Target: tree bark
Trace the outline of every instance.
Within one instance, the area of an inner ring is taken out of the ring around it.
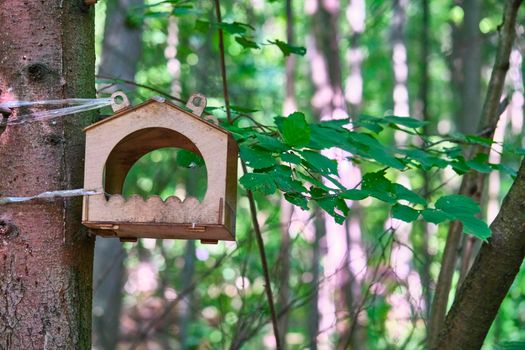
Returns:
[[[524,211],[525,185],[525,162],[522,163],[518,176],[506,197],[499,213],[491,226],[492,236],[487,244],[483,245],[479,254],[465,280],[448,315],[436,349],[480,349],[501,304],[517,274],[525,256],[525,216]]]
[[[493,233],[488,244],[484,244],[475,262],[467,276],[446,319],[444,327],[435,346],[432,343],[432,348],[443,349],[468,349],[480,348],[500,305],[517,273],[525,255],[525,238],[523,231],[525,220],[523,214],[522,203],[525,193],[525,169],[523,163],[516,180],[504,201],[500,212],[491,226]],[[517,13],[523,0],[510,0],[506,3],[499,47],[484,106],[481,121],[482,125],[489,126],[494,125],[499,115],[498,111],[499,101],[503,87],[505,76],[509,66],[509,56],[515,36],[515,28]]]
[[[515,36],[515,28],[517,12],[522,0],[510,0],[506,3],[500,35],[500,42],[498,48],[497,55],[483,107],[479,129],[485,137],[492,138],[500,114],[498,109],[506,74],[509,67],[509,57]],[[462,226],[457,221],[450,225],[439,275],[432,307],[429,331],[429,348],[436,348],[438,341],[438,335],[440,334],[445,317],[449,293],[457,255],[457,250],[462,234]],[[464,175],[459,193],[468,196],[479,202],[483,189],[485,174],[471,172]],[[472,153],[487,152],[483,147],[475,147]]]
[[[124,262],[126,255],[118,238],[101,238],[96,241],[95,250],[95,259],[93,275],[95,286],[93,304],[93,345],[99,349],[114,350],[118,342],[122,299],[122,287],[124,280]],[[137,66],[141,51],[142,25],[128,21],[127,14],[131,7],[143,5],[143,0],[113,0],[107,2],[106,18],[101,63],[99,70],[99,75],[134,81]],[[127,93],[132,92],[135,87],[124,85],[109,85],[104,88],[104,92],[112,92],[118,90],[123,90]]]
[[[0,330],[0,349],[89,349],[91,337],[91,314],[93,239],[89,237],[81,224],[81,198],[0,206]],[[94,67],[95,60],[93,10],[80,1],[67,1],[23,2],[12,0],[5,0],[0,2],[0,101],[56,99],[75,97],[91,98],[95,96]],[[0,136],[0,194],[10,196],[32,195],[48,190],[72,189],[82,187],[84,144],[82,128],[91,122],[90,113],[44,122],[37,122],[8,126]]]

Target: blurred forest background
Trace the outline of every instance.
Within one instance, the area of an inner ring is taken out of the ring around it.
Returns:
[[[123,89],[135,105],[154,95],[185,101],[195,91],[207,95],[209,113],[226,118],[218,28],[224,31],[224,50],[230,102],[240,125],[271,125],[274,117],[301,111],[309,122],[358,116],[408,116],[426,122],[423,133],[444,135],[475,134],[487,85],[494,61],[503,9],[501,1],[451,0],[438,1],[318,0],[243,0],[221,3],[222,21],[219,25],[214,1],[105,0],[96,5],[98,90],[100,96]],[[279,337],[282,349],[417,349],[425,347],[431,304],[440,268],[448,227],[419,221],[409,224],[392,217],[390,205],[370,198],[351,203],[343,225],[312,205],[304,211],[283,198],[275,191],[254,192],[278,321]],[[94,349],[270,349],[276,346],[262,267],[246,191],[240,185],[237,212],[237,242],[203,246],[200,242],[143,239],[134,244],[99,238],[96,242],[93,317]],[[206,166],[183,151],[161,148],[143,157],[132,169],[125,182],[126,194],[202,197],[206,190]],[[524,122],[524,11],[518,16],[518,36],[511,53],[500,118],[494,138],[497,143],[522,147]],[[485,349],[503,348],[507,342],[525,341],[525,272],[523,268],[500,310],[485,343]],[[394,181],[426,197],[457,193],[461,179],[451,168],[438,171],[415,171],[397,174]],[[490,172],[481,199],[482,218],[491,223],[513,179],[505,171]],[[339,179],[348,189],[361,182],[361,174],[378,169],[373,165],[346,161],[347,153],[333,148],[322,153],[339,161]],[[464,234],[458,256],[453,265],[449,305],[481,242]],[[392,129],[377,136],[382,144],[395,146],[415,142],[412,135]],[[494,146],[489,156],[489,162],[516,169],[520,158]]]

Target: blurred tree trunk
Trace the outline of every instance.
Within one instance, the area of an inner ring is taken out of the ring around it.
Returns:
[[[170,92],[172,96],[181,98],[181,92],[182,88],[180,80],[181,70],[181,64],[177,56],[178,52],[178,48],[180,40],[179,37],[179,33],[178,22],[176,18],[170,17],[168,21],[167,39],[167,43],[165,51],[165,57],[167,61],[167,68],[170,75],[172,79]]]
[[[460,112],[457,116],[457,123],[459,131],[463,133],[472,133],[476,132],[481,112],[481,43],[482,39],[479,27],[479,23],[481,19],[481,10],[482,2],[475,0],[463,0],[462,5],[464,16],[464,21],[460,30],[459,45],[454,45],[459,50],[460,63],[461,67],[459,76],[461,77],[460,85],[461,97]]]
[[[414,267],[414,257],[412,243],[410,237],[414,225],[396,219],[391,219],[391,226],[394,231],[395,243],[392,248],[390,260],[391,269],[396,277],[394,283],[406,286],[401,295],[390,294],[386,297],[391,305],[396,305],[389,311],[388,318],[396,325],[393,336],[399,339],[409,339],[414,316],[411,311],[418,306],[412,304],[421,300],[420,276]],[[406,33],[408,0],[394,0],[392,4],[392,14],[390,39],[392,52],[392,65],[394,80],[393,99],[393,114],[397,116],[410,116],[408,82],[408,75],[409,71]],[[396,144],[402,148],[408,144],[408,134],[397,130],[394,134]],[[401,173],[396,181],[409,188],[411,187],[410,181],[406,175]]]
[[[393,12],[391,26],[391,32],[392,60],[394,76],[394,83],[393,100],[394,106],[393,111],[394,115],[401,116],[409,116],[409,98],[407,82],[408,78],[407,50],[405,33],[406,17],[406,9],[408,5],[408,0],[393,0]],[[406,142],[406,134],[399,134],[397,138],[403,138]]]
[[[363,219],[359,203],[348,201],[352,213],[346,224],[346,266],[349,270],[348,279],[344,286],[347,309],[350,314],[350,324],[345,333],[341,335],[338,345],[338,349],[346,349],[350,347],[354,349],[366,348],[366,315],[361,313],[363,281],[367,272],[367,259],[362,238],[361,227]],[[348,104],[351,118],[357,119],[361,110],[363,99],[363,87],[362,64],[364,57],[363,47],[361,45],[361,37],[365,30],[366,4],[364,0],[350,0],[346,10],[346,18],[350,28],[350,47],[347,53],[347,60],[349,67],[349,73],[345,83],[345,98]],[[353,179],[347,184],[353,187],[361,180],[361,171],[359,167],[348,164],[349,168],[346,172]]]
[[[325,227],[323,214],[320,208],[314,208],[314,234],[312,248],[312,264],[311,268],[312,278],[312,292],[308,309],[308,333],[309,339],[308,343],[310,350],[318,350],[317,339],[319,333],[320,315],[318,306],[319,294],[321,271],[320,265],[322,254],[320,244],[321,239],[325,236]]]
[[[479,30],[481,3],[474,0],[462,0],[461,4],[464,14],[464,21],[459,29],[454,26],[452,62],[452,82],[455,90],[460,97],[456,121],[460,132],[467,133],[473,133],[487,125],[486,120],[480,125],[481,105],[480,101],[481,57],[481,36]],[[429,321],[429,333],[428,338],[430,346],[435,345],[446,316],[449,295],[456,266],[461,239],[467,244],[467,251],[473,246],[473,238],[461,236],[462,227],[456,222],[450,224],[447,240],[448,240],[443,256],[431,310],[431,317]],[[467,186],[466,179],[462,179],[462,191],[467,195],[474,195],[477,190],[481,196],[482,189],[472,190]],[[462,270],[466,272],[465,266]]]
[[[286,308],[290,301],[290,267],[291,243],[289,231],[294,209],[292,204],[282,197],[281,200],[280,222],[281,242],[279,251],[278,266],[278,283],[279,287],[277,300],[276,304],[282,308]],[[295,93],[295,55],[291,55],[285,58],[285,101],[283,111],[284,115],[286,116],[296,111],[297,107]],[[292,0],[286,0],[285,4],[287,43],[294,46],[294,21]],[[280,316],[278,322],[281,348],[284,350],[287,348],[286,339],[286,335],[288,332],[290,309],[283,313],[279,313]]]
[[[177,335],[177,339],[180,344],[180,349],[189,349],[188,341],[188,330],[191,323],[194,319],[194,311],[192,310],[193,300],[193,293],[189,293],[183,297],[177,308],[178,313],[177,322],[179,331]],[[191,240],[185,242],[184,264],[180,278],[180,284],[184,290],[193,280],[195,271],[195,241]]]
[[[133,10],[140,11],[138,8],[144,4],[144,0],[108,0],[107,5],[105,26],[101,60],[101,64],[99,68],[99,74],[105,76],[134,81],[137,68],[137,64],[140,58],[142,50],[141,37],[142,39],[142,23],[140,18],[137,14],[133,15]],[[112,91],[120,89],[126,92],[134,90],[133,86],[128,85],[126,86],[115,86],[103,91]]]
[[[194,290],[182,297],[181,302],[178,303],[177,312],[177,323],[178,333],[176,337],[182,350],[190,349],[192,347],[188,343],[188,332],[190,324],[195,320],[194,304],[195,300]],[[178,284],[180,287],[178,293],[188,287],[190,283],[194,280],[195,271],[196,249],[196,243],[192,240],[185,241],[184,258],[184,264],[180,275]],[[190,168],[188,178],[187,176],[186,191],[187,195],[186,198],[191,197],[196,197],[198,185],[198,168]],[[177,88],[178,81],[174,78],[172,85],[172,92]],[[167,324],[164,332],[169,334],[169,324]]]
[[[422,0],[422,13],[420,41],[421,48],[420,55],[420,72],[421,78],[420,82],[418,106],[420,118],[424,121],[430,122],[429,107],[430,77],[429,65],[431,44],[430,29],[431,25],[430,8],[430,0]],[[420,273],[423,293],[424,293],[424,303],[426,319],[430,318],[431,292],[432,279],[430,270],[432,259],[429,244],[431,234],[429,224],[425,222],[421,222],[422,231],[421,252],[423,256]],[[427,200],[429,195],[431,180],[427,171],[420,172],[423,179],[423,195]],[[428,135],[429,133],[428,126],[423,126],[423,134]]]
[[[91,349],[91,318],[93,239],[89,237],[81,224],[81,199],[56,199],[48,202],[44,201],[0,206],[0,319],[0,349]],[[94,10],[80,2],[65,1],[26,2],[5,0],[0,2],[0,63],[0,101],[21,100],[29,101],[72,98],[95,98],[94,61]],[[83,128],[91,122],[92,113],[57,119],[51,122],[38,122],[9,126],[0,133],[0,194],[8,196],[27,196],[47,191],[82,188],[84,146]]]
[[[96,349],[110,350],[115,349],[119,338],[120,319],[122,299],[122,288],[124,280],[124,267],[123,263],[126,255],[118,238],[98,238],[95,245],[95,259],[93,275],[95,286],[93,305],[93,344]],[[141,43],[142,27],[139,23],[129,20],[128,13],[131,7],[143,5],[143,0],[111,0],[107,2],[107,7],[102,56],[99,75],[134,81],[137,66],[141,51]],[[129,92],[133,91],[133,86],[124,86],[117,85],[104,87],[104,92],[110,92],[120,89]]]
[[[353,305],[358,303],[353,297],[350,286],[355,280],[349,267],[350,253],[348,242],[348,225],[338,225],[332,216],[325,215],[325,235],[320,242],[320,249],[324,255],[322,259],[323,263],[324,280],[320,287],[318,304],[320,315],[318,342],[318,349],[333,349],[332,339],[334,334],[345,335],[349,333],[351,324],[355,315]],[[320,120],[339,119],[348,117],[347,110],[342,88],[342,77],[340,56],[338,43],[340,36],[338,29],[340,6],[339,1],[328,1],[318,0],[309,9],[309,13],[312,17],[312,36],[308,51],[311,67],[311,72],[315,90],[311,103],[316,115]],[[344,159],[348,154],[339,149],[331,149],[322,153],[326,156],[339,161],[339,179],[344,186],[353,187],[359,182],[357,168],[351,166],[350,162]],[[345,341],[354,344],[352,337],[346,337]],[[354,225],[351,229],[360,230],[359,225]],[[355,236],[360,236],[360,232],[352,232]],[[341,337],[335,341],[340,342]]]
[[[479,27],[479,23],[481,19],[481,2],[473,0],[465,0],[463,5],[464,17],[464,21],[461,32],[462,48],[461,55],[463,78],[461,85],[461,112],[458,116],[458,127],[460,132],[467,133],[474,133],[479,122],[481,111],[481,66],[482,62],[481,53],[481,43],[482,39]],[[462,283],[472,262],[472,255],[478,240],[470,236],[464,236],[461,252],[460,274],[458,285]]]

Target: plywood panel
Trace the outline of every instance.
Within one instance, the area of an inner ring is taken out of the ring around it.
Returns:
[[[107,228],[109,224],[116,223],[138,237],[186,238],[190,231],[195,239],[234,239],[237,178],[237,159],[238,149],[232,137],[222,129],[168,103],[151,100],[135,108],[129,108],[105,120],[86,128],[86,149],[85,188],[104,192],[104,171],[106,171],[106,191],[113,196],[99,195],[86,197],[84,201],[83,219],[86,226],[94,228]],[[120,195],[125,177],[131,166],[143,155],[155,149],[165,147],[180,147],[202,155],[207,168],[208,184],[206,195],[201,203],[195,198],[188,198],[183,202],[174,196],[163,202],[158,196],[145,200],[137,196],[126,200]],[[206,228],[200,234],[184,229],[188,225],[201,226]],[[125,237],[122,229],[118,229],[118,236]],[[133,225],[140,226],[140,230],[131,229]],[[138,236],[141,231],[143,236]]]

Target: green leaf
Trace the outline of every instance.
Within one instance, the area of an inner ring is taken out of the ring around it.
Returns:
[[[471,216],[475,215],[480,212],[480,208],[478,204],[471,198],[463,195],[454,194],[439,198],[435,203],[435,207],[445,212],[454,218],[458,218],[460,216]]]
[[[466,173],[470,170],[470,168],[465,160],[463,156],[458,156],[454,161],[450,163],[453,169],[457,174],[462,175]]]
[[[281,132],[284,140],[288,145],[293,146],[304,146],[308,144],[310,140],[310,127],[306,121],[303,113],[296,112],[291,114],[283,120],[282,125],[279,129]]]
[[[248,166],[255,169],[261,169],[270,167],[275,165],[276,161],[272,154],[261,149],[257,149],[248,147],[241,144],[240,149],[240,154],[241,158],[245,161]]]
[[[514,169],[504,164],[491,164],[491,167],[495,170],[497,170],[503,173],[503,174],[507,174],[514,178],[517,176],[517,171]]]
[[[179,6],[175,6],[171,12],[172,15],[176,16],[193,15],[197,15],[202,14],[202,11],[197,9],[193,8],[193,5],[177,5]]]
[[[485,137],[482,137],[474,135],[466,135],[466,141],[471,143],[478,144],[483,146],[490,147],[494,143],[493,139]]]
[[[430,222],[435,224],[439,224],[447,220],[451,219],[450,215],[441,210],[437,209],[428,208],[423,210],[422,209],[421,213],[425,221]]]
[[[318,179],[302,172],[303,171],[296,171],[296,175],[301,179],[317,187],[326,191],[332,190],[331,189]]]
[[[411,159],[416,161],[416,162],[420,163],[424,170],[427,170],[433,167],[444,168],[450,163],[445,160],[437,157],[428,151],[423,151],[419,149],[406,149],[398,151],[403,154],[404,154]]]
[[[299,164],[301,164],[301,158],[293,153],[284,153],[280,156],[282,161],[285,162],[298,165]]]
[[[332,147],[337,147],[354,154],[359,151],[355,144],[348,138],[349,133],[353,132],[343,128],[329,127],[323,124],[310,124],[311,134],[311,140],[307,147],[318,150],[328,149]]]
[[[387,166],[395,168],[401,170],[405,168],[405,165],[398,159],[391,154],[392,151],[381,144],[373,137],[365,133],[357,133],[353,132],[348,134],[352,144],[357,147],[360,143],[366,147],[359,148],[359,153],[362,157],[372,159],[378,162]]]
[[[209,21],[201,20],[199,19],[195,21],[195,30],[199,32],[203,33],[207,32],[210,28],[211,26]]]
[[[487,224],[482,220],[473,216],[461,216],[457,219],[463,224],[463,231],[468,234],[470,234],[484,241],[486,241],[491,235],[491,231]]]
[[[427,201],[421,196],[418,194],[399,184],[394,184],[394,192],[398,200],[405,200],[414,204],[427,205]]]
[[[405,168],[405,164],[395,157],[390,154],[385,149],[379,148],[370,148],[366,155],[369,158],[374,160],[379,163],[399,170],[403,170]]]
[[[344,200],[328,195],[327,192],[317,188],[312,188],[311,190],[312,198],[317,202],[320,207],[333,217],[338,224],[342,224],[345,220],[349,210]],[[342,215],[335,210],[337,209],[344,215]]]
[[[306,48],[298,46],[293,46],[288,44],[288,43],[281,41],[277,39],[278,40],[272,41],[267,41],[271,44],[275,45],[280,49],[284,56],[288,56],[291,54],[296,54],[302,56],[306,55]]]
[[[490,172],[492,169],[490,165],[489,163],[488,165],[488,155],[484,153],[478,153],[474,158],[466,162],[467,165],[471,168],[479,172],[486,173]]]
[[[355,124],[356,127],[363,127],[378,134],[383,130],[383,128],[380,124],[384,121],[380,118],[370,116],[366,115],[360,115],[358,120]]]
[[[222,29],[225,32],[231,34],[242,34],[246,33],[247,29],[254,29],[253,27],[245,23],[236,22],[230,23],[226,22],[222,22],[218,24],[218,27]]]
[[[296,180],[292,177],[293,173],[292,169],[286,166],[278,165],[271,173],[277,186],[284,192],[295,192],[300,193],[307,192],[307,190],[300,181]]]
[[[272,176],[266,173],[247,173],[240,178],[239,182],[246,190],[257,191],[261,192],[266,195],[269,195],[274,193],[276,189],[276,186],[273,180]]]
[[[179,166],[187,168],[193,168],[202,166],[205,164],[204,159],[200,156],[192,152],[187,150],[182,149],[177,152],[176,158],[176,162]]]
[[[419,128],[429,123],[424,121],[409,117],[389,116],[385,116],[384,120],[390,123],[403,126],[410,128]]]
[[[282,152],[290,149],[289,148],[284,144],[276,137],[272,137],[264,134],[258,133],[255,136],[258,142],[259,146],[266,149],[270,151],[278,152]]]
[[[295,205],[298,206],[304,210],[308,210],[308,203],[307,199],[303,196],[299,194],[295,193],[285,193],[284,196],[286,200]]]
[[[393,217],[401,220],[407,222],[411,222],[417,219],[419,215],[419,211],[407,206],[397,203],[392,208],[392,215]]]
[[[320,153],[315,152],[306,150],[299,152],[302,156],[311,167],[316,171],[324,175],[328,174],[332,174],[337,175],[338,171],[337,166],[337,162],[334,160],[328,158]]]
[[[235,41],[240,44],[243,48],[248,49],[260,49],[260,46],[255,42],[246,38],[245,36],[235,36]]]
[[[504,342],[493,347],[493,350],[521,350],[525,349],[525,341],[507,341],[509,342]]]
[[[316,125],[323,128],[329,128],[333,129],[337,131],[348,131],[348,129],[344,128],[346,126],[352,123],[352,120],[349,118],[345,118],[341,119],[335,119],[325,120],[313,125]]]
[[[363,176],[362,185],[361,184],[362,189],[367,191],[372,196],[378,199],[388,203],[396,203],[396,196],[394,192],[394,184],[384,176],[386,172],[382,171],[377,171],[379,172],[368,173]]]
[[[352,189],[344,191],[340,195],[340,197],[345,199],[352,200],[361,200],[366,198],[370,195],[368,191],[357,189]]]

